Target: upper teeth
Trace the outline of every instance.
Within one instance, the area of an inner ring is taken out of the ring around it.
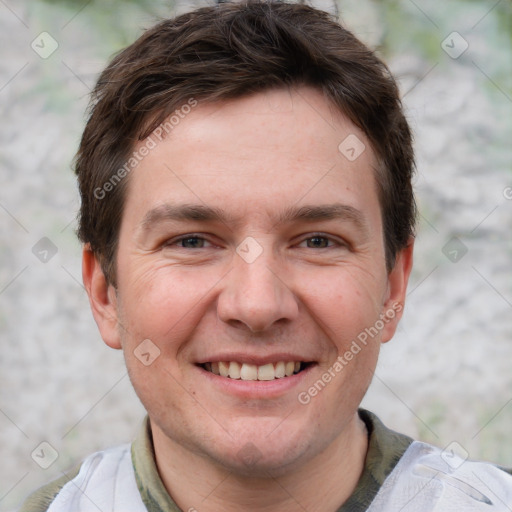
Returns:
[[[299,371],[301,366],[301,362],[287,362],[281,361],[274,364],[270,363],[260,366],[244,363],[240,363],[233,361],[228,362],[214,362],[205,364],[205,368],[215,374],[224,377],[228,377],[233,379],[250,380],[272,380],[276,378],[281,378],[286,376],[290,376]]]

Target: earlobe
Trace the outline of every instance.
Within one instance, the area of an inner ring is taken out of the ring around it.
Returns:
[[[385,323],[381,338],[382,343],[389,341],[395,334],[398,324],[402,316],[405,305],[406,292],[413,261],[414,238],[411,237],[407,246],[398,253],[396,259],[395,264],[388,276],[388,287],[386,299],[384,303],[382,313],[386,316]]]
[[[104,342],[113,349],[121,349],[121,343],[118,326],[118,316],[116,295],[114,287],[109,285],[96,255],[93,253],[88,244],[83,246],[82,259],[82,274],[84,285],[88,295],[92,313]]]

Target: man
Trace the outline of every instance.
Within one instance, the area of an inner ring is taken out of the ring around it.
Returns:
[[[372,52],[326,14],[303,5],[252,1],[205,8],[158,24],[116,57],[100,76],[75,165],[82,198],[79,235],[83,245],[83,278],[96,322],[107,346],[123,350],[131,381],[149,416],[134,444],[93,454],[68,475],[36,492],[24,504],[22,511],[268,511],[362,511],[505,510],[512,505],[512,476],[496,466],[445,456],[439,449],[388,430],[373,414],[358,408],[374,373],[380,346],[392,338],[402,314],[412,261],[415,207],[411,184],[413,157],[410,131],[401,109],[397,88],[385,65]]]

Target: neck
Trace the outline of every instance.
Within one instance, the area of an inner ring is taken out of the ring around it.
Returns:
[[[164,485],[171,496],[182,510],[192,512],[196,511],[206,512],[250,510],[256,512],[295,512],[300,509],[310,512],[334,512],[348,499],[354,490],[363,470],[368,444],[366,427],[356,414],[346,427],[325,450],[303,464],[277,476],[272,475],[253,477],[239,475],[220,466],[209,459],[191,452],[168,438],[157,428],[153,428],[153,438],[155,449],[157,466]]]

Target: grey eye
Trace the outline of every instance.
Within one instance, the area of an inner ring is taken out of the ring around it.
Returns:
[[[317,236],[306,239],[307,241],[307,247],[310,248],[327,248],[329,245],[329,239],[325,237]]]

